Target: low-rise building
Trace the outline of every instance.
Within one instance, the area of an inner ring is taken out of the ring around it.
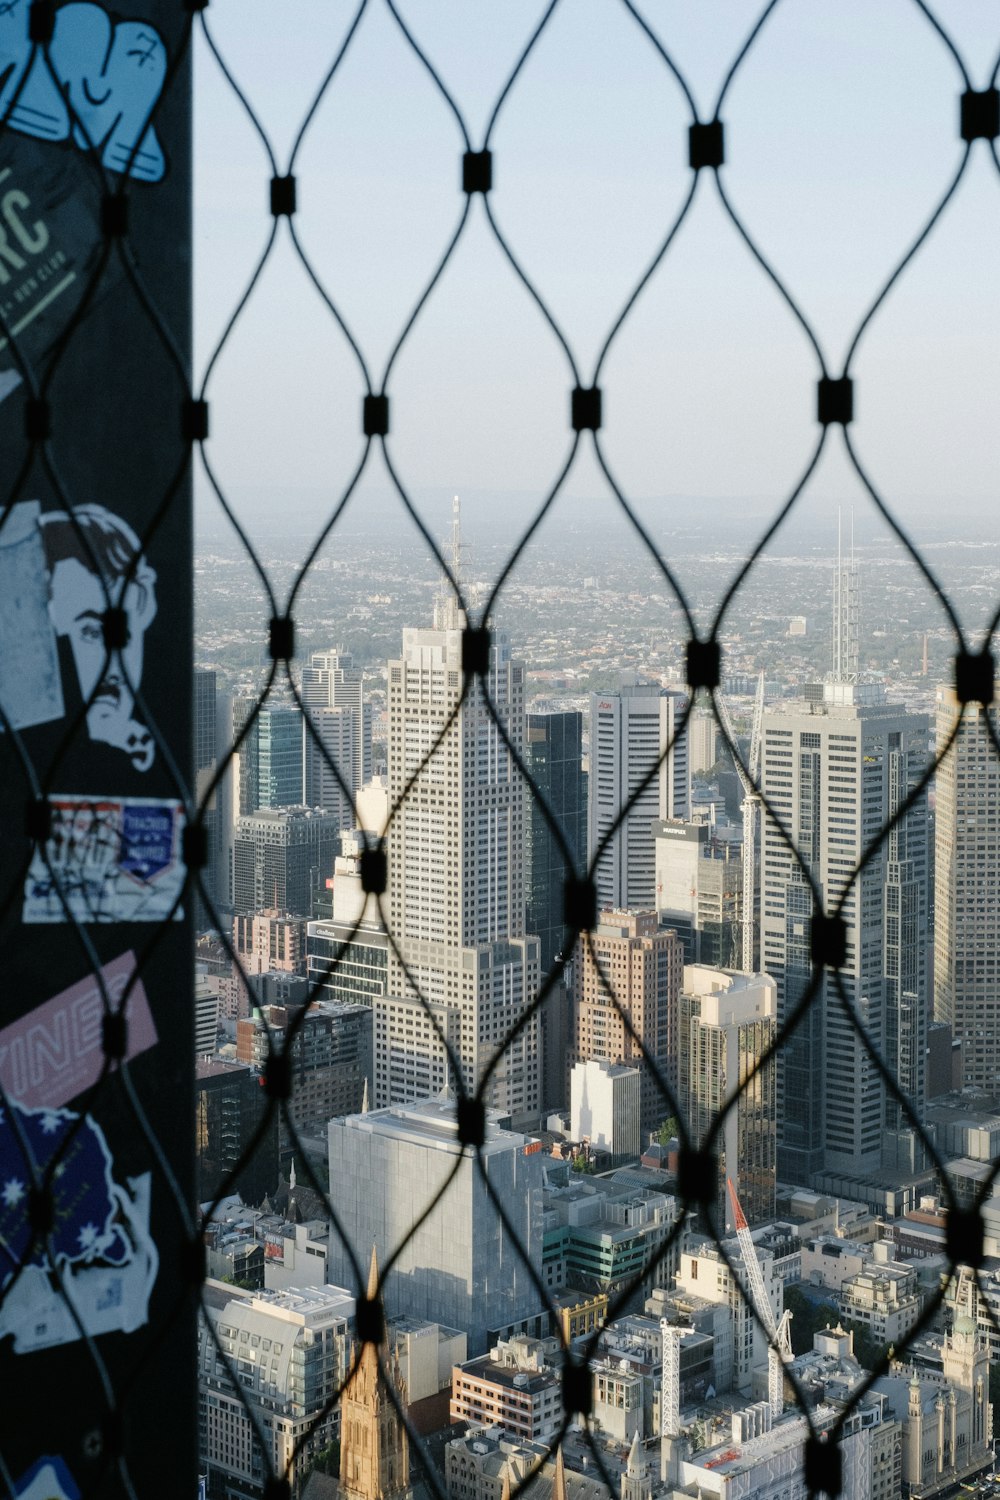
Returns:
[[[563,1341],[568,1344],[577,1338],[588,1336],[604,1326],[610,1300],[605,1293],[585,1293],[568,1290],[552,1293],[552,1301],[558,1315],[558,1322]]]
[[[605,1355],[591,1363],[592,1387],[592,1420],[607,1438],[629,1445],[634,1437],[644,1438],[651,1434],[652,1426],[654,1380],[658,1374],[654,1366],[635,1357]]]
[[[333,1442],[339,1427],[340,1407],[332,1402],[348,1371],[348,1330],[355,1311],[355,1299],[345,1290],[331,1286],[282,1292],[250,1292],[209,1279],[202,1289],[203,1313],[199,1323],[198,1368],[200,1402],[199,1457],[202,1472],[208,1476],[208,1495],[263,1494],[268,1472],[256,1433],[263,1432],[275,1472],[288,1475],[294,1486],[317,1453]]]
[[[723,1392],[732,1389],[750,1392],[754,1368],[766,1364],[768,1344],[763,1329],[751,1310],[749,1299],[753,1296],[738,1242],[734,1239],[725,1241],[726,1260],[714,1242],[705,1242],[682,1250],[676,1284],[677,1292],[702,1299],[728,1310],[728,1318],[714,1322],[716,1389]],[[757,1255],[764,1286],[775,1322],[780,1318],[783,1304],[783,1284],[772,1253],[761,1247]]]
[[[389,1328],[389,1345],[397,1360],[403,1387],[406,1391],[408,1419],[418,1432],[429,1433],[446,1426],[449,1419],[449,1403],[453,1367],[464,1363],[467,1357],[467,1340],[464,1332],[438,1324],[407,1317],[394,1319]]]
[[[558,1432],[563,1416],[561,1379],[550,1361],[556,1350],[555,1344],[525,1337],[516,1337],[493,1347],[487,1355],[455,1367],[453,1371],[450,1415],[452,1423],[464,1420],[488,1426],[497,1425],[520,1440],[542,1441]]]
[[[888,1375],[877,1380],[873,1389],[884,1395],[902,1429],[902,1482],[911,1500],[927,1500],[957,1493],[960,1486],[978,1475],[992,1470],[994,1459],[992,1447],[992,1410],[989,1398],[989,1358],[985,1341],[978,1336],[974,1321],[962,1311],[941,1347],[941,1371],[894,1361]]]
[[[766,1403],[758,1403],[757,1407],[733,1414],[730,1438],[701,1451],[689,1452],[679,1445],[666,1493],[668,1500],[715,1500],[806,1500],[814,1493],[806,1485],[804,1454],[812,1430],[806,1417],[794,1409],[771,1423]],[[840,1448],[844,1497],[869,1497],[873,1500],[896,1500],[900,1489],[894,1479],[894,1448],[899,1442],[899,1426],[889,1411],[885,1397],[868,1393],[844,1420]],[[830,1428],[841,1419],[844,1408],[839,1403],[825,1402],[814,1409],[810,1419],[819,1429]]]
[[[680,1210],[678,1202],[672,1195],[637,1186],[623,1173],[597,1179],[549,1164],[544,1201],[543,1277],[550,1290],[570,1286],[587,1292],[609,1294],[644,1274],[673,1230]],[[677,1264],[676,1242],[644,1278],[653,1285],[670,1286]]]
[[[555,1461],[550,1457],[548,1445],[517,1440],[496,1426],[484,1428],[473,1428],[468,1435],[450,1441],[445,1450],[445,1480],[450,1500],[501,1500],[523,1482],[532,1469],[536,1471],[520,1493],[528,1500],[611,1500],[610,1491],[597,1474],[585,1474],[565,1465],[561,1448]]]
[[[861,1324],[881,1345],[899,1344],[917,1321],[923,1301],[916,1271],[910,1266],[892,1257],[893,1245],[889,1240],[880,1240],[870,1246],[820,1235],[802,1243],[802,1280],[804,1285],[824,1288],[832,1292],[843,1317]]]

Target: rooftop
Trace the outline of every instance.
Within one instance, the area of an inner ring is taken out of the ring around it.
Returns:
[[[440,1095],[432,1099],[393,1106],[340,1118],[339,1123],[350,1123],[352,1129],[404,1141],[460,1156],[465,1149],[458,1137],[456,1103],[450,1096]],[[529,1143],[529,1136],[503,1129],[497,1123],[498,1116],[488,1111],[486,1118],[486,1134],[481,1153],[487,1155],[524,1148]]]

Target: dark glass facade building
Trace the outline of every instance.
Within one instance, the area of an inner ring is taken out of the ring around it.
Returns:
[[[586,857],[587,781],[582,768],[582,714],[577,711],[527,715],[526,760],[530,774],[544,796],[565,837],[574,861],[575,874],[583,875]],[[563,891],[566,872],[563,856],[536,800],[531,798],[526,824],[527,834],[527,932],[539,935],[542,974],[547,973],[561,948],[565,929],[563,919]]]

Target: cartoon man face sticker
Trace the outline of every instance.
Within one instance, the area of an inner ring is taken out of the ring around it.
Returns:
[[[144,635],[156,614],[155,573],[142,554],[137,536],[123,520],[100,505],[74,507],[73,520],[63,511],[41,516],[41,524],[50,576],[49,611],[54,630],[69,641],[81,695],[88,704],[86,720],[91,739],[113,745],[127,753],[138,771],[148,770],[153,761],[156,746],[148,730],[134,718],[134,693],[142,678]],[[102,621],[109,599],[126,612],[129,640],[121,651],[106,651]]]

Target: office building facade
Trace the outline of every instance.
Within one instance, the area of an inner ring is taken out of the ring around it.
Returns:
[[[240,817],[250,815],[259,810],[302,805],[304,792],[303,771],[303,720],[299,709],[292,705],[264,705],[254,717],[257,698],[250,696],[238,696],[232,700],[233,744],[244,734],[238,750],[239,762],[238,792]]]
[[[678,1070],[680,1103],[696,1146],[706,1144],[717,1119],[726,1109],[722,1129],[713,1140],[719,1166],[714,1220],[718,1232],[733,1233],[735,1228],[726,1179],[733,1182],[749,1225],[768,1223],[775,1215],[776,1175],[776,1102],[774,1061],[763,1062],[776,1034],[776,985],[768,976],[739,974],[699,965],[684,967],[679,1004]]]
[[[247,1065],[214,1059],[196,1063],[195,1090],[196,1105],[195,1124],[198,1203],[211,1203],[243,1156],[267,1110],[268,1100],[259,1078]],[[245,1203],[257,1205],[278,1186],[278,1119],[275,1113],[253,1153],[226,1190],[240,1194]]]
[[[193,723],[195,792],[199,806],[204,808],[202,818],[207,844],[207,861],[200,875],[208,900],[198,890],[195,901],[195,923],[200,932],[215,926],[215,914],[228,909],[230,902],[228,857],[232,816],[232,771],[227,767],[214,785],[222,758],[228,753],[231,718],[231,699],[220,692],[216,671],[197,668],[194,673],[195,698]]]
[[[449,1099],[437,1099],[331,1120],[329,1127],[330,1194],[346,1236],[354,1246],[376,1245],[382,1264],[402,1245],[385,1282],[384,1293],[387,1316],[409,1315],[467,1331],[470,1356],[484,1353],[499,1333],[540,1312],[538,1294],[484,1184],[483,1170],[505,1211],[528,1260],[538,1267],[542,1257],[542,1194],[545,1162],[536,1144],[521,1134],[500,1129],[489,1117],[480,1166],[458,1141],[455,1104]],[[330,1273],[334,1280],[352,1282],[354,1274],[338,1235],[331,1235]],[[457,1167],[444,1198],[423,1222],[420,1216]]]
[[[300,806],[260,811],[238,819],[233,842],[233,904],[237,915],[272,909],[301,917],[310,918],[321,889],[332,873],[339,844],[339,826],[335,815]]]
[[[591,1148],[607,1152],[614,1157],[638,1157],[641,1149],[640,1115],[641,1097],[641,1075],[638,1068],[595,1059],[573,1065],[570,1084],[571,1105],[570,1118],[570,1135],[573,1142],[587,1142]]]
[[[658,819],[654,826],[656,905],[661,925],[675,929],[684,946],[686,962],[725,968],[738,960],[742,911],[742,843],[717,839],[709,823]]]
[[[316,707],[307,709],[303,741],[303,758],[304,794],[307,805],[319,807],[336,816],[340,827],[351,830],[355,825],[353,798],[355,738],[355,725],[350,710],[343,708]]]
[[[606,909],[633,909],[655,907],[655,868],[653,824],[657,818],[687,818],[690,805],[690,775],[686,734],[678,736],[678,727],[688,704],[685,695],[650,684],[636,684],[611,694],[594,694],[590,701],[590,752],[588,794],[588,858],[592,864],[596,857],[595,877],[599,904]],[[623,809],[631,802],[629,809],[619,824]]]
[[[643,1132],[654,1130],[673,1110],[656,1077],[657,1072],[672,1088],[677,1083],[677,1008],[683,969],[683,948],[675,932],[659,928],[655,910],[631,912],[610,910],[601,912],[596,930],[580,940],[574,970],[575,989],[573,1062],[584,1063],[591,1059],[627,1064],[638,1069],[641,1077],[640,1121]]]
[[[876,684],[827,683],[821,700],[792,703],[767,710],[763,718],[761,787],[818,886],[826,912],[840,908],[847,928],[846,960],[837,977],[825,970],[807,1013],[780,1053],[778,1079],[778,1176],[786,1182],[807,1183],[823,1169],[862,1176],[878,1170],[899,1120],[876,1068],[852,1022],[852,1011],[892,1070],[909,1079],[910,1099],[922,1101],[927,1002],[927,813],[925,796],[920,796],[895,833],[874,852],[856,881],[853,873],[920,778],[927,761],[927,718],[887,703]],[[764,815],[761,860],[761,966],[777,980],[779,1025],[793,1012],[810,981],[811,890],[774,821]]]
[[[198,1377],[200,1404],[199,1457],[209,1500],[265,1495],[270,1472],[288,1476],[292,1493],[298,1493],[316,1457],[336,1439],[341,1426],[341,1404],[335,1398],[349,1371],[349,1326],[356,1300],[338,1287],[302,1288],[280,1292],[251,1292],[211,1280],[202,1289],[198,1341]],[[268,1448],[266,1460],[259,1441],[262,1433]]]
[[[350,728],[342,747],[345,764],[351,769],[342,772],[353,797],[372,776],[372,727],[371,706],[365,697],[362,670],[355,666],[352,656],[341,648],[311,653],[308,665],[302,668],[301,693],[303,704],[308,711],[339,711],[346,715]]]
[[[463,615],[453,596],[437,600],[433,628],[404,630],[402,654],[388,666],[388,792],[391,806],[407,793],[389,832],[387,906],[399,954],[389,948],[387,997],[376,1005],[376,1102],[381,1105],[427,1096],[454,1082],[441,1034],[451,1042],[466,1089],[474,1090],[500,1054],[500,1064],[491,1072],[486,1102],[505,1113],[539,1107],[539,1018],[532,1016],[509,1047],[504,1045],[538,990],[539,942],[525,933],[523,781],[476,682],[461,703]],[[493,631],[485,683],[495,710],[518,753],[524,749],[524,668],[513,659],[507,635]]]
[[[1000,1071],[1000,766],[985,719],[988,711],[995,729],[998,711],[971,704],[966,707],[957,738],[936,773],[935,854],[934,1018],[951,1026],[953,1036],[962,1042],[964,1084],[993,1093]],[[936,696],[936,742],[939,755],[954,732],[960,711],[953,689],[939,686]]]
[[[547,974],[557,954],[562,951],[565,933],[563,897],[566,874],[584,875],[587,849],[587,777],[582,768],[583,715],[577,712],[528,714],[525,747],[525,764],[564,836],[570,855],[569,870],[558,844],[535,798],[530,793],[526,822],[526,897],[528,930],[539,937],[542,972]]]

